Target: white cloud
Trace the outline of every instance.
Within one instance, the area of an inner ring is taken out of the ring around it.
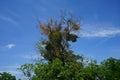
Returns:
[[[9,17],[3,16],[0,15],[0,20],[6,21],[16,25],[18,23],[16,21]]]
[[[5,72],[7,72],[13,74],[20,74],[22,73],[16,70],[6,70],[4,71],[0,71],[0,73]]]
[[[6,68],[13,69],[17,68],[16,69],[20,67],[20,65],[13,65],[11,66],[1,66],[1,68]]]
[[[34,57],[31,55],[26,55],[24,56],[23,57],[23,58],[28,59],[32,59]],[[34,58],[36,57],[35,55]]]
[[[21,72],[14,70],[16,71],[12,70],[14,71],[7,71],[10,72],[12,74],[23,74]]]
[[[26,55],[22,56],[22,58],[31,60],[42,59],[44,58],[38,54],[28,54],[30,55]]]
[[[81,30],[80,36],[83,37],[89,38],[98,37],[109,37],[117,35],[120,35],[120,28],[113,28],[109,27],[111,28],[92,28],[88,30],[84,31]]]
[[[10,49],[16,46],[15,44],[10,44],[6,45],[7,48]]]

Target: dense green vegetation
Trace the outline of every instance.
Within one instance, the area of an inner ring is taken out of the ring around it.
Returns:
[[[99,64],[95,63],[97,62],[93,60],[87,61],[88,60],[81,62],[83,63],[79,62],[74,62],[76,63],[70,62],[63,66],[62,63],[62,61],[58,59],[55,59],[52,63],[48,62],[41,62],[34,64],[27,64],[21,65],[20,69],[24,75],[28,80],[120,80],[120,60],[118,59],[116,59],[111,57],[103,61]],[[12,76],[11,74],[4,72],[5,73],[0,73],[0,80],[16,80],[15,76]]]
[[[11,75],[10,73],[4,72],[2,73],[0,73],[0,80],[16,80],[15,76]]]
[[[49,19],[51,20],[46,24],[40,24],[40,29],[42,32],[43,38],[45,38],[38,43],[37,42],[37,47],[40,53],[43,58],[34,64],[23,64],[19,69],[24,75],[28,80],[120,80],[120,60],[111,57],[105,60],[98,64],[95,60],[93,60],[87,59],[82,56],[74,54],[74,52],[69,48],[71,42],[76,42],[78,38],[77,33],[80,29],[80,26],[76,19],[72,16],[71,17],[61,16],[61,20],[58,22],[53,19]],[[10,75],[12,77],[8,78],[10,77],[5,75],[7,74],[2,73],[1,75],[0,73],[0,80],[15,80],[15,77]],[[5,76],[7,78],[4,78],[4,74]]]
[[[50,62],[43,62],[37,63],[33,65],[25,64],[21,66],[25,68],[23,69],[26,71],[22,71],[23,73],[28,74],[30,74],[26,76],[26,75],[24,76],[30,80],[120,80],[120,60],[118,59],[116,59],[111,57],[106,60],[105,60],[99,64],[97,64],[95,60],[93,60],[82,62],[76,61],[78,62],[67,62],[63,67],[62,61],[60,59],[56,58],[52,63]],[[34,69],[33,67],[34,65]],[[28,65],[30,66],[27,66]]]

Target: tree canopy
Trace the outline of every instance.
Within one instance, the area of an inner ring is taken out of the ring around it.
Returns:
[[[42,42],[38,43],[38,46],[41,56],[45,57],[43,58],[51,62],[55,59],[58,58],[59,58],[62,62],[64,66],[65,62],[71,61],[75,61],[79,58],[81,58],[77,56],[79,55],[75,56],[77,55],[73,54],[73,51],[69,49],[70,44],[68,43],[71,42],[76,42],[78,37],[75,33],[75,32],[79,31],[80,28],[79,23],[78,25],[72,17],[71,18],[67,18],[67,19],[64,17],[62,17],[60,21],[60,22],[55,21],[52,17],[49,22],[47,24],[41,23],[40,26],[41,31],[42,29],[42,34],[48,39],[41,41]]]
[[[39,28],[40,26],[41,33],[44,39],[40,40],[41,41],[37,43],[37,47],[39,51],[39,52],[43,58],[43,59],[39,61],[34,64],[25,64],[20,66],[19,70],[21,70],[24,75],[25,76],[29,79],[27,80],[120,80],[120,60],[118,59],[113,58],[109,58],[98,64],[95,60],[88,60],[82,56],[78,55],[75,54],[70,48],[70,43],[75,42],[76,42],[79,37],[76,33],[80,31],[80,25],[75,18],[76,17],[70,16],[71,17],[61,16],[61,19],[58,21],[52,18],[47,22],[49,23],[40,23]]]
[[[78,55],[74,54],[72,50],[69,49],[70,45],[69,43],[72,42],[76,42],[78,37],[76,33],[80,29],[80,25],[76,22],[75,18],[71,17],[66,19],[64,15],[63,18],[62,16],[59,22],[58,22],[52,18],[51,18],[47,24],[43,23],[40,24],[40,28],[42,32],[42,36],[43,34],[46,38],[39,43],[37,44],[41,55],[41,56],[45,57],[43,58],[49,62],[47,63],[45,63],[43,62],[37,65],[37,68],[35,70],[35,74],[42,80],[68,80],[81,79],[80,73],[83,66],[82,63],[83,57]]]

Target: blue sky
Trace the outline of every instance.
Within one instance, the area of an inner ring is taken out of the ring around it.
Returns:
[[[35,44],[40,40],[40,31],[38,27],[38,19],[42,22],[46,22],[50,17],[59,18],[61,10],[65,10],[70,12],[74,14],[75,16],[80,17],[81,25],[81,30],[79,34],[78,34],[80,37],[76,43],[71,44],[71,49],[73,49],[74,50],[76,54],[80,54],[86,56],[84,57],[95,59],[99,62],[109,57],[120,58],[120,6],[120,0],[0,0],[0,72],[6,71],[10,72],[15,75],[19,75],[20,73],[15,69],[21,65],[21,64],[33,62],[31,59],[36,58],[38,54]]]

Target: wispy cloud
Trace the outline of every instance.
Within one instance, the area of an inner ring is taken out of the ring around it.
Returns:
[[[20,65],[16,64],[18,65],[12,65],[4,66],[0,66],[0,70],[1,68],[0,73],[5,72],[7,72],[15,75],[22,74],[16,69],[20,67]]]
[[[15,20],[9,17],[3,16],[0,15],[0,20],[2,20],[16,25],[17,23]]]
[[[7,72],[13,74],[20,74],[22,73],[16,70],[6,70],[4,71],[0,71],[0,73],[5,72]]]
[[[8,14],[12,15],[13,17],[20,18],[20,14],[19,16],[17,12],[16,14],[14,11],[8,9],[8,11],[7,9]]]
[[[11,69],[16,69],[20,67],[20,65],[11,65],[13,66],[9,65],[11,66],[1,66],[0,68],[4,68]]]
[[[9,49],[10,49],[16,46],[15,44],[7,44],[5,47]]]
[[[23,58],[28,59],[30,59],[37,58],[36,54],[35,56],[31,55],[24,55]]]
[[[26,55],[22,56],[22,58],[30,60],[35,60],[44,59],[41,55],[37,54],[28,54],[30,55]]]
[[[113,36],[120,35],[120,28],[100,28],[96,29],[92,28],[91,29],[84,31],[83,30],[80,34],[81,37],[91,38],[98,37],[102,37],[100,38],[105,37],[109,37]]]

